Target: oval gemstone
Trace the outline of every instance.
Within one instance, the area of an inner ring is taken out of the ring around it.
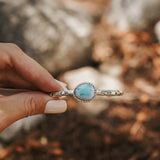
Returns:
[[[82,84],[81,84],[77,87],[76,88],[74,92],[75,96],[79,99],[81,100],[88,101],[92,100],[92,99],[95,95],[95,89],[93,85],[88,83],[84,83]]]

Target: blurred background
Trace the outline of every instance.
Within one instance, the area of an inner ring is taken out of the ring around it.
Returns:
[[[88,81],[93,83],[99,89],[119,89],[124,91],[124,96],[115,98],[97,97],[89,103],[80,103],[71,98],[68,98],[68,111],[63,114],[55,115],[42,115],[34,116],[18,121],[1,133],[0,138],[0,159],[13,160],[52,160],[50,159],[59,160],[160,160],[160,45],[160,0],[70,0],[0,0],[0,42],[8,42],[15,43],[24,50],[24,52],[36,60],[58,79],[68,84],[69,89],[75,88],[79,83]]]

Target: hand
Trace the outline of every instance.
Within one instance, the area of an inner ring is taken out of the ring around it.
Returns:
[[[65,111],[67,107],[65,100],[55,100],[44,92],[58,91],[64,89],[63,83],[61,83],[56,80],[49,74],[47,70],[46,70],[35,61],[29,57],[25,54],[24,54],[22,50],[14,44],[6,43],[0,43],[0,82],[10,87],[18,88],[16,89],[4,89],[0,88],[0,132],[14,122],[19,119],[29,116],[42,113],[60,113]]]

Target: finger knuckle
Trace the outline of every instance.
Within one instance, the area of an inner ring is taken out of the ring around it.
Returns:
[[[12,47],[10,48],[14,48],[18,49],[19,48],[16,44],[12,43],[8,43],[8,46]]]
[[[17,55],[23,55],[23,53],[20,47],[17,45],[13,43],[8,43],[8,47],[11,49],[12,49],[13,52],[11,54],[10,52],[11,56],[12,57],[13,57],[13,53],[14,53],[14,57],[15,55],[19,56]]]
[[[0,58],[1,56],[0,63],[1,61],[0,66],[0,70],[9,69],[7,68],[12,68],[13,66],[12,59],[11,61],[11,56],[5,52],[3,51],[1,52],[0,53]]]
[[[36,102],[34,98],[35,97],[29,96],[25,99],[24,103],[25,111],[25,113],[27,117],[33,115],[37,113],[37,107]]]

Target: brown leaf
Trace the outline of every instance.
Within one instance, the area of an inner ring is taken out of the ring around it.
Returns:
[[[145,94],[141,94],[140,98],[140,102],[143,103],[148,103],[150,100],[150,96],[149,95],[144,93]]]
[[[4,159],[5,158],[9,155],[11,154],[14,149],[13,146],[10,146],[6,148],[0,153],[0,159]]]
[[[59,148],[52,148],[54,149],[49,149],[48,152],[55,155],[62,155],[63,154],[63,150]]]
[[[131,108],[127,108],[122,106],[116,106],[114,107],[110,110],[108,115],[110,116],[108,117],[118,117],[124,120],[133,119],[135,117],[135,113],[134,112]]]

